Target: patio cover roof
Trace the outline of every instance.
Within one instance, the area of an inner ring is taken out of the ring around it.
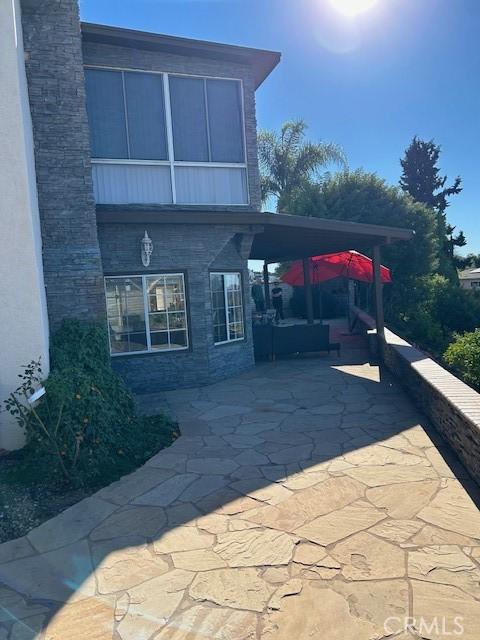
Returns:
[[[250,257],[254,259],[262,259],[268,262],[277,262],[281,260],[292,260],[327,253],[331,253],[351,249],[361,250],[370,248],[375,245],[386,244],[396,240],[409,240],[414,235],[412,230],[319,218],[278,214],[255,214],[262,216],[264,227],[263,231],[255,236]]]
[[[288,260],[294,260],[321,254],[353,249],[362,250],[399,240],[410,240],[414,231],[407,229],[318,218],[280,214],[237,212],[204,212],[187,210],[167,211],[124,208],[118,205],[114,208],[97,206],[97,216],[99,223],[173,224],[244,225],[255,234],[249,259],[265,260],[270,263]]]

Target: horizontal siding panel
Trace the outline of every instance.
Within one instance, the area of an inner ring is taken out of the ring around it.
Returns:
[[[94,163],[92,167],[95,201],[100,204],[165,204],[172,203],[172,196],[170,167],[162,165],[134,165],[102,163]]]
[[[246,172],[244,168],[228,167],[207,167],[203,166],[195,167],[175,166],[175,172],[177,204],[204,204],[233,205],[248,204]]]

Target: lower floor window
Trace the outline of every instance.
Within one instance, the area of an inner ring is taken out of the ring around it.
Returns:
[[[105,277],[107,312],[111,355],[134,353],[180,350],[189,348],[184,279],[183,274],[169,274],[134,276]]]
[[[244,339],[243,303],[242,298],[241,277],[241,273],[231,273],[211,272],[210,277],[213,317],[213,322],[214,340],[215,344],[219,344]]]

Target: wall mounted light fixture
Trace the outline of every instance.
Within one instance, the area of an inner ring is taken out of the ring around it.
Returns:
[[[144,236],[141,242],[141,255],[142,263],[144,267],[149,267],[150,263],[151,256],[153,252],[153,243],[146,230],[145,229]]]

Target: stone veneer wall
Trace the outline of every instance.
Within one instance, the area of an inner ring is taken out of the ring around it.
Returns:
[[[90,163],[89,137],[86,110],[79,17],[77,0],[22,0],[22,21],[30,107],[33,125],[38,196],[43,247],[43,259],[50,327],[54,330],[63,318],[73,317],[90,320],[105,316],[105,303]]]
[[[480,394],[461,381],[425,354],[389,330],[385,328],[385,339],[378,339],[373,329],[375,322],[371,317],[360,311],[359,316],[360,323],[369,333],[377,353],[390,371],[394,373],[413,399],[455,451],[473,478],[480,483]]]
[[[251,304],[247,262],[253,236],[233,226],[208,225],[140,224],[99,224],[99,237],[105,275],[133,275],[166,272],[183,272],[185,276],[190,337],[190,350],[184,351],[117,356],[112,358],[113,366],[133,390],[139,393],[202,385],[226,378],[254,366],[252,330],[251,325]],[[209,274],[211,270],[227,271],[234,270],[242,272],[246,340],[215,346],[213,340],[213,324],[210,294]],[[140,255],[140,244],[145,228],[154,243],[154,250],[148,270],[142,266]]]
[[[257,151],[257,129],[255,105],[255,87],[251,66],[218,60],[165,53],[90,42],[83,42],[83,56],[85,65],[93,65],[176,73],[241,79],[243,83],[246,149],[249,196],[249,206],[228,207],[237,210],[260,211],[261,205],[260,180]]]

